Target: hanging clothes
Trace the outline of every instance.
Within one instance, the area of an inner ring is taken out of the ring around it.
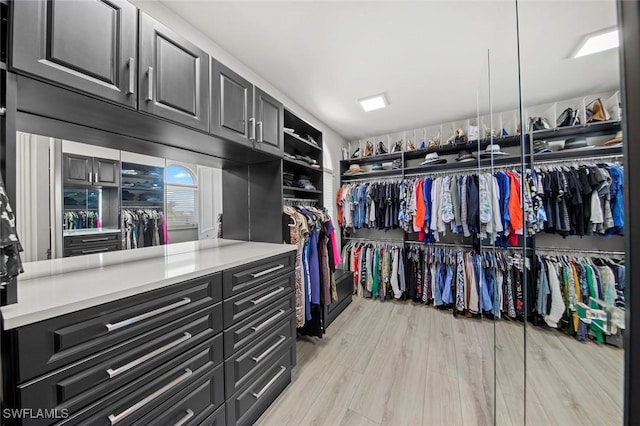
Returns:
[[[12,209],[7,195],[2,177],[0,175],[0,282],[5,283],[9,282],[23,272],[22,264],[20,254],[23,250],[16,231],[15,222],[15,216]]]
[[[121,214],[122,246],[123,250],[162,245],[167,244],[166,218],[161,210],[157,209],[122,209]]]

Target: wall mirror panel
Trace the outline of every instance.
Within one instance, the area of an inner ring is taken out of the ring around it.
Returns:
[[[25,262],[146,247],[218,237],[218,217],[222,212],[222,169],[215,168],[43,136],[17,132],[17,193],[18,231],[25,244]]]
[[[519,13],[523,115],[529,150],[526,156],[533,172],[531,181],[542,200],[525,206],[530,228],[535,231],[531,238],[530,281],[527,287],[525,352],[526,370],[526,423],[575,425],[590,424],[621,424],[623,411],[624,355],[624,228],[623,197],[624,167],[622,153],[620,77],[616,3],[612,1],[588,2],[519,2]],[[553,91],[554,97],[543,96]]]

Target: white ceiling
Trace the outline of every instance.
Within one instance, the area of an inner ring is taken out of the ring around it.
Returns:
[[[494,112],[518,107],[518,76],[515,2],[509,1],[359,1],[355,2],[333,1],[217,1],[163,0],[164,4],[319,119],[349,140],[388,133],[475,116],[478,103],[482,113],[489,110],[488,48],[491,55],[492,96]],[[615,1],[550,1],[520,0],[519,19],[521,37],[523,102],[529,105],[612,89],[619,86],[617,49],[578,59],[568,59],[583,35],[616,25]],[[385,91],[390,104],[389,108],[365,113],[356,100]]]

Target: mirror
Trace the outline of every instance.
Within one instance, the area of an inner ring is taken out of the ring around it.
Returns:
[[[222,178],[221,169],[186,163],[71,141],[17,132],[17,191],[18,231],[25,244],[25,262],[155,246],[217,237],[217,218],[222,212]]]

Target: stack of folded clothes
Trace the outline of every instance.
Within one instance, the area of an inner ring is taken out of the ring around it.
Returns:
[[[283,185],[286,186],[293,186],[294,176],[294,174],[289,172],[283,172]]]
[[[305,189],[314,190],[316,190],[316,188],[312,183],[309,177],[304,175],[300,175],[294,182],[293,180],[293,186]]]
[[[320,167],[317,163],[317,161],[309,157],[310,156],[301,155],[297,154],[299,155],[295,155],[295,159],[306,163],[313,167],[319,168]]]

